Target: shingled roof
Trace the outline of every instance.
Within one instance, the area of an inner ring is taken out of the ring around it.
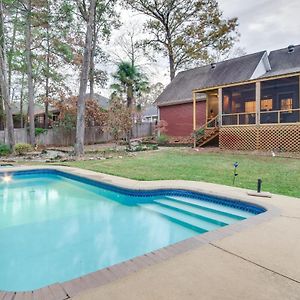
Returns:
[[[192,101],[192,90],[205,88],[249,80],[254,73],[259,63],[262,59],[266,51],[262,51],[257,53],[251,54],[236,58],[220,62],[215,64],[215,68],[212,68],[212,65],[208,65],[181,72],[180,72],[166,88],[156,101],[158,106],[171,104],[182,103]]]
[[[300,72],[300,45],[296,45],[298,46],[290,46],[292,50],[293,49],[290,53],[288,48],[278,49],[280,50],[271,51],[269,55],[269,60],[271,68],[272,69],[261,77],[265,77],[276,76],[297,72]]]

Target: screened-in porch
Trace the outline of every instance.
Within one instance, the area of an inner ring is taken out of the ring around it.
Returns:
[[[269,80],[253,83],[228,87],[219,90],[222,94],[222,113],[221,126],[264,124],[283,124],[300,122],[299,89],[299,76]]]

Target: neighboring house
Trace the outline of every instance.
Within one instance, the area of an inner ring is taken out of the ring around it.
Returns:
[[[95,93],[94,92],[94,96],[93,99],[97,101],[100,107],[104,109],[104,110],[108,110],[109,106],[109,102],[111,101],[107,98],[99,94]],[[90,99],[90,94],[86,94],[85,99]]]
[[[34,106],[35,124],[36,127],[44,127],[45,125],[45,109],[43,105],[41,104],[35,104]],[[12,108],[14,119],[14,127],[16,128],[20,128],[21,126],[20,119],[19,114],[20,116],[20,108],[19,103],[14,102]],[[98,103],[100,107],[106,110],[109,108],[109,99],[100,95],[96,93],[95,92],[94,97],[94,98]],[[52,123],[58,120],[58,115],[59,117],[60,112],[57,108],[50,106],[49,107],[49,124],[51,128]],[[27,114],[27,106],[23,108],[23,115],[26,116]],[[90,94],[86,94],[85,99],[90,99]],[[24,127],[25,125],[25,121],[23,125]]]
[[[28,111],[27,105],[22,109],[23,119],[23,125],[22,123],[20,103],[18,102],[13,102],[12,105],[12,111],[14,122],[14,128],[21,128],[25,126],[27,121],[26,119],[27,117],[27,109]],[[45,117],[44,110],[44,106],[41,104],[34,104],[34,111],[36,127],[41,127],[38,125],[44,124],[44,115]],[[49,114],[51,114],[51,120],[55,120],[60,112],[58,110],[52,107],[49,107]]]
[[[269,55],[264,51],[197,68],[179,73],[158,98],[156,102],[159,108],[160,119],[168,122],[167,133],[171,136],[190,136],[194,130],[201,128],[205,130],[204,134],[198,143],[202,145],[215,138],[219,137],[220,148],[248,150],[267,150],[300,151],[300,110],[299,99],[300,77],[300,45],[277,50],[272,51]]]
[[[157,122],[158,118],[158,108],[155,106],[148,106],[143,110],[141,118],[143,123],[153,123]]]

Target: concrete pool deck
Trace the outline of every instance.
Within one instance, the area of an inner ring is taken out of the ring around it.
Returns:
[[[144,259],[133,259],[115,268],[115,272],[102,272],[104,276],[97,281],[95,276],[87,276],[65,283],[56,286],[56,292],[62,294],[55,298],[55,287],[48,288],[50,297],[44,288],[39,290],[39,294],[35,292],[17,293],[0,293],[0,299],[65,299],[69,298],[78,300],[109,299],[254,299],[300,299],[300,199],[272,194],[272,198],[260,198],[247,195],[248,190],[201,182],[179,181],[168,181],[142,182],[93,172],[74,168],[62,167],[53,167],[59,170],[124,187],[136,189],[181,188],[250,202],[261,205],[267,208],[268,212],[199,236],[166,248],[156,251]],[[19,170],[40,169],[40,167],[23,167],[2,170],[9,172]],[[52,167],[41,167],[41,168],[52,169]],[[107,278],[109,273],[113,278]],[[113,267],[109,270],[114,271]]]

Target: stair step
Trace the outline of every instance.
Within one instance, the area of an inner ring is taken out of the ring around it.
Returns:
[[[195,207],[199,207],[202,209],[217,213],[223,215],[233,218],[237,220],[242,220],[251,216],[253,216],[253,214],[249,213],[249,212],[225,206],[221,206],[217,204],[210,202],[198,199],[192,199],[184,197],[176,196],[168,196],[167,199],[190,205]]]
[[[140,204],[140,206],[147,209],[165,216],[175,221],[179,221],[182,223],[197,229],[203,232],[211,231],[221,227],[221,226],[211,222],[209,222],[182,212],[177,211],[171,208],[168,208],[158,204],[159,203],[154,203],[156,204]]]
[[[187,203],[181,203],[177,201],[169,200],[156,200],[153,202],[157,202],[167,207],[170,207],[179,211],[181,211],[189,214],[193,216],[198,217],[204,218],[211,222],[213,222],[222,226],[223,226],[237,222],[237,221],[241,219],[234,217],[218,213],[211,210],[203,209],[199,206],[199,207],[194,206]]]

